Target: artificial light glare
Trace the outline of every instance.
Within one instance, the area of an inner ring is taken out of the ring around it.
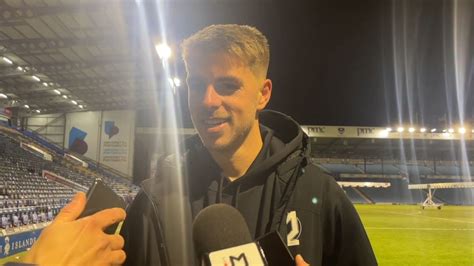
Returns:
[[[7,99],[8,98],[6,94],[0,93],[0,98],[3,99]]]
[[[83,109],[83,105],[78,105],[79,108]]]
[[[19,65],[16,69],[20,71],[21,71],[25,70],[20,66]]]
[[[415,132],[415,128],[411,127],[407,130],[411,133]]]
[[[46,87],[48,87],[48,84],[45,82],[41,83]]]
[[[62,93],[58,90],[56,89],[55,89],[54,88],[54,92],[59,95]]]
[[[154,46],[158,55],[162,60],[167,60],[171,55],[171,49],[168,45],[164,44],[159,44]]]
[[[2,57],[3,61],[7,62],[9,64],[13,64],[13,61],[6,57]]]
[[[181,80],[179,78],[175,77],[173,80],[174,84],[176,87],[180,87],[181,85]]]
[[[466,129],[462,127],[463,128],[459,128],[458,131],[460,134],[465,134],[466,133]]]
[[[397,132],[401,132],[400,133],[404,131],[404,128],[402,127],[398,127],[397,130]]]
[[[390,127],[387,127],[386,130],[387,132],[391,132],[394,130]]]
[[[79,104],[76,102],[78,101],[73,100],[70,102],[73,103],[75,105]]]
[[[61,96],[65,99],[68,99],[68,96],[66,95]]]
[[[454,133],[454,129],[451,128],[449,129],[448,130],[449,133]]]
[[[36,113],[40,113],[40,110],[35,110]]]
[[[431,131],[433,133],[437,131],[437,129],[436,128],[432,128]]]
[[[424,133],[428,130],[426,128],[422,128],[421,127],[420,132]]]
[[[25,104],[24,107],[28,109],[30,108],[29,105]]]
[[[41,82],[40,78],[36,77],[38,76],[33,75],[32,78],[37,81],[39,82],[40,80]]]

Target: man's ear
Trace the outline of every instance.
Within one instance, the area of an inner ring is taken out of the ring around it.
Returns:
[[[257,110],[260,111],[264,109],[268,103],[271,97],[272,91],[272,81],[269,79],[265,79],[264,82],[263,86],[260,91],[259,94],[259,99],[257,107]]]

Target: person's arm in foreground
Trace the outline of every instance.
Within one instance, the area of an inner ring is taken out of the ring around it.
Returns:
[[[86,204],[86,197],[84,193],[78,192],[71,202],[63,208],[50,225],[44,229],[39,238],[26,255],[23,262],[39,265],[109,265],[122,264],[127,256],[123,250],[124,240],[121,235],[109,235],[103,232],[106,227],[120,221],[124,220],[126,215],[124,210],[119,208],[106,209],[88,217],[77,219],[84,209]]]

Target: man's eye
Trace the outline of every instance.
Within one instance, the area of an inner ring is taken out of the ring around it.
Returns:
[[[216,82],[215,85],[216,90],[221,91],[229,92],[237,90],[240,88],[240,84],[238,82],[234,82],[226,81],[224,82]]]

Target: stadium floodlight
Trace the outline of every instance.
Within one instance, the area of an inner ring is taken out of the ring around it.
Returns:
[[[58,95],[61,95],[61,92],[59,90],[55,89],[54,88],[54,92]]]
[[[462,127],[458,129],[458,132],[461,134],[465,134],[466,133],[466,129],[463,127]]]
[[[432,128],[431,131],[433,133],[437,131],[437,129],[436,128]]]
[[[411,127],[407,130],[411,133],[414,133],[415,132],[415,128]]]
[[[68,96],[67,95],[63,95],[61,96],[65,99],[68,99]]]
[[[24,69],[20,66],[19,65],[16,69],[19,71],[23,71]]]
[[[76,102],[78,101],[72,100],[71,100],[71,104],[72,103],[75,105],[79,104]]]
[[[13,64],[13,61],[6,57],[2,57],[3,61],[7,62],[9,64]]]
[[[0,99],[7,99],[8,97],[6,94],[0,93]]]
[[[404,128],[402,127],[398,127],[397,130],[397,132],[402,133],[404,130]]]
[[[38,110],[35,110],[36,113],[40,113],[41,111],[37,109]]]
[[[450,133],[454,133],[454,129],[453,128],[449,128],[448,131]]]
[[[423,127],[423,128],[420,129],[420,132],[424,133],[428,130],[427,129]]]
[[[25,104],[24,107],[28,109],[30,108],[29,105]]]
[[[83,109],[85,107],[82,105],[78,105],[79,108]]]
[[[394,130],[390,127],[387,127],[385,130],[388,132],[392,132]]]
[[[171,57],[171,49],[167,44],[163,43],[161,44],[155,45],[155,48],[158,55],[160,59],[165,60],[166,60]]]
[[[41,81],[39,77],[38,79],[38,77],[34,75],[30,77],[34,78],[33,79],[39,82]]]

